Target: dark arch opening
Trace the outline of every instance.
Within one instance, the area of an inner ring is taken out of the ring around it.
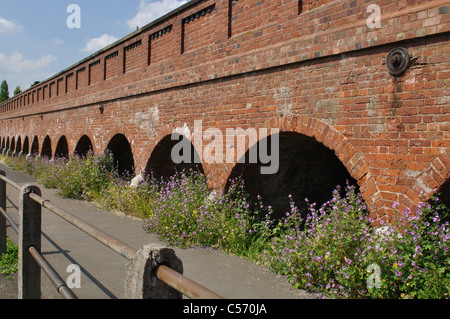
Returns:
[[[2,142],[2,148],[5,148],[5,142],[6,144],[5,137],[3,137]]]
[[[8,151],[9,149],[10,143],[10,139],[8,136],[6,140],[5,151]]]
[[[28,136],[26,137],[25,137],[22,149],[22,153],[23,155],[27,155],[29,152],[29,140]]]
[[[29,154],[32,156],[35,156],[39,154],[39,144],[38,137],[34,137]]]
[[[199,156],[191,142],[182,135],[178,134],[173,134],[174,140],[172,140],[172,135],[169,135],[163,138],[154,149],[147,163],[145,171],[146,175],[152,175],[158,179],[162,178],[166,179],[176,174],[177,172],[193,170],[204,174],[204,170],[200,161]],[[172,151],[175,146],[180,146],[176,150],[181,162],[179,163],[175,163],[172,157]]]
[[[62,158],[69,159],[69,153],[67,140],[65,136],[63,136],[59,139],[55,152],[55,158]]]
[[[75,156],[84,157],[86,157],[89,152],[89,151],[93,151],[93,146],[91,141],[89,137],[85,135],[83,136],[82,136],[78,142],[76,147],[74,153]]]
[[[249,194],[250,203],[256,204],[258,195],[262,197],[263,204],[272,206],[274,212],[273,217],[278,219],[285,215],[290,209],[289,195],[292,195],[292,199],[305,216],[308,206],[304,199],[308,197],[309,203],[316,203],[318,208],[332,198],[332,193],[339,184],[344,190],[347,183],[356,187],[356,191],[359,191],[356,180],[350,175],[345,167],[332,150],[329,149],[313,138],[294,132],[286,132],[270,136],[260,141],[246,152],[244,163],[242,158],[232,171],[224,190],[229,190],[232,180],[241,177],[244,182],[245,191]],[[260,151],[262,143],[266,143],[268,151],[263,148],[262,153],[268,153],[274,161],[277,157],[272,154],[271,145],[274,137],[279,139],[278,170],[273,174],[261,174],[261,168],[268,165],[262,165],[258,154],[258,161],[250,163],[250,155],[252,151]]]
[[[15,151],[15,137],[12,137],[10,147],[10,149],[9,149],[11,153]]]
[[[117,134],[112,138],[107,147],[107,150],[112,154],[114,162],[117,168],[120,175],[130,175],[134,174],[134,160],[130,144],[127,139],[123,134]]]
[[[52,157],[51,141],[49,137],[50,136],[46,136],[43,142],[41,153],[41,157],[45,157],[49,159],[53,158]]]
[[[14,154],[17,155],[22,151],[22,141],[20,135],[17,140],[16,146]]]
[[[440,202],[444,204],[449,211],[450,209],[450,179],[447,179],[439,188],[437,191]],[[444,218],[444,221],[449,221],[450,223],[450,212],[448,212],[446,216],[440,216]]]

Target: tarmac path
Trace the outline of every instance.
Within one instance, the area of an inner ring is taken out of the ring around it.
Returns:
[[[73,263],[81,268],[81,288],[74,288],[73,292],[81,299],[124,299],[124,283],[127,260],[50,211],[42,209],[42,254],[65,281],[73,273],[66,270]],[[316,295],[292,288],[285,277],[274,274],[267,269],[236,256],[226,254],[216,250],[199,248],[181,249],[172,247],[183,262],[184,275],[227,299],[314,299]],[[0,170],[4,170],[8,178],[21,185],[33,184],[41,188],[42,197],[76,216],[137,249],[149,244],[167,245],[158,240],[156,235],[145,232],[142,227],[143,220],[99,208],[93,203],[62,198],[56,195],[56,191],[45,188],[28,175],[13,170],[0,161]],[[17,222],[18,191],[7,185],[7,212]],[[0,299],[14,299],[15,281],[0,275]],[[43,271],[41,283],[42,299],[62,299]],[[8,226],[8,234],[13,241],[17,243],[17,236],[12,227]]]

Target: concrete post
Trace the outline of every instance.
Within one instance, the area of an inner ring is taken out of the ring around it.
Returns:
[[[41,273],[41,269],[29,251],[30,246],[34,246],[37,251],[41,252],[41,205],[30,198],[28,194],[34,193],[40,196],[41,192],[38,187],[31,185],[26,185],[22,187],[20,194],[19,206],[20,230],[19,234],[18,287],[18,299],[40,299]]]
[[[160,265],[164,265],[176,271],[181,274],[183,273],[183,267],[182,262],[175,254],[174,250],[169,248],[156,245],[147,245],[140,249],[128,264],[125,283],[125,298],[130,299],[182,299],[182,294],[159,280],[155,274],[156,268]]]
[[[0,254],[3,254],[7,252],[7,245],[6,247],[7,239],[7,238],[6,218],[0,212]],[[2,208],[5,212],[6,210],[6,182],[0,179],[0,208]],[[0,175],[5,176],[7,176],[6,175],[4,171],[0,171]]]

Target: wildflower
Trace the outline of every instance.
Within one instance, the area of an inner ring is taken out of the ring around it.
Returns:
[[[419,245],[418,244],[415,248],[415,250],[420,256],[422,254],[421,249]]]

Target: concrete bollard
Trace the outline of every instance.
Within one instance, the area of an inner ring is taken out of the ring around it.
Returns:
[[[176,271],[181,274],[183,273],[183,267],[182,262],[175,254],[174,250],[169,248],[156,245],[147,245],[140,249],[128,264],[125,283],[125,298],[130,299],[182,299],[182,294],[158,279],[155,272],[159,265],[164,265]]]

